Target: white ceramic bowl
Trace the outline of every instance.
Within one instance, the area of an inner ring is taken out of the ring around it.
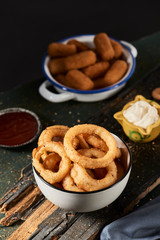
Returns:
[[[122,159],[125,169],[125,174],[122,179],[119,180],[119,181],[112,185],[106,188],[100,190],[89,192],[75,192],[59,189],[50,184],[43,179],[35,169],[33,166],[33,171],[35,179],[39,188],[45,197],[53,203],[58,206],[65,209],[77,212],[88,212],[97,210],[106,207],[118,198],[124,189],[128,181],[130,175],[132,164],[132,160],[131,153],[128,147],[125,142],[120,139],[120,138],[113,134],[119,148],[121,148],[122,152]]]
[[[124,59],[127,61],[128,65],[128,70],[121,80],[119,81],[115,84],[106,88],[86,91],[72,89],[61,84],[54,79],[50,72],[48,68],[48,63],[50,59],[46,53],[43,60],[42,65],[43,72],[47,80],[47,81],[43,82],[39,88],[39,92],[42,97],[51,102],[62,102],[70,100],[74,100],[82,102],[92,102],[99,101],[105,99],[106,99],[112,96],[122,89],[133,74],[135,69],[136,63],[137,50],[136,49],[133,45],[127,42],[114,39],[116,41],[120,42],[123,47],[122,51]],[[83,35],[79,36],[73,36],[69,38],[59,41],[65,43],[70,39],[74,39],[73,38],[83,42],[88,45],[92,47],[94,47],[94,45],[93,40],[95,35]],[[54,93],[48,90],[48,87],[52,84],[58,93]]]

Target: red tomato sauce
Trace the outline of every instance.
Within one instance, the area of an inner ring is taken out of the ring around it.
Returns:
[[[0,115],[0,145],[12,146],[16,145],[20,145],[25,143],[29,141],[36,135],[38,128],[38,124],[35,118],[30,114],[26,112],[9,112],[11,113],[6,113],[2,115]]]

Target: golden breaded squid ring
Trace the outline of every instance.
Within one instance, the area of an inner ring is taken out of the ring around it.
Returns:
[[[48,127],[44,130],[43,130],[39,138],[38,142],[38,146],[44,145],[48,142],[52,142],[54,141],[53,138],[56,137],[61,137],[63,138],[67,131],[68,131],[69,127],[61,125],[55,125],[53,126]]]
[[[102,127],[90,124],[81,124],[70,128],[65,135],[64,140],[64,147],[67,154],[73,162],[75,162],[79,163],[83,167],[92,169],[104,167],[108,166],[115,158],[116,154],[117,145],[115,140],[111,133]],[[75,137],[81,133],[86,134],[95,134],[99,136],[106,144],[108,148],[108,150],[106,154],[102,157],[100,158],[95,159],[97,160],[82,155],[77,151],[76,151],[72,145],[72,142]]]
[[[43,162],[43,165],[45,169],[49,169],[50,170],[55,171],[56,167],[57,169],[57,164],[60,162],[61,158],[58,154],[54,152],[54,153],[47,154],[47,153],[46,151],[42,158]]]
[[[104,141],[97,136],[93,135],[90,135],[86,137],[86,141],[95,148],[98,148],[102,150],[102,151],[106,151],[107,153],[108,149],[108,148]]]
[[[88,143],[87,143],[83,134],[81,134],[77,136],[78,141],[79,139],[79,144],[82,149],[88,149],[89,147]]]
[[[37,151],[35,148],[33,151],[33,165],[35,168],[43,178],[44,179],[51,184],[53,184],[57,182],[60,182],[67,174],[70,170],[71,166],[71,162],[69,158],[68,158],[66,154],[62,143],[58,142],[53,143],[49,142],[50,143],[46,143],[46,146],[38,147]],[[45,152],[54,152],[58,154],[61,158],[60,165],[59,163],[59,168],[57,172],[54,172],[48,169],[44,169],[46,168],[43,165],[43,161],[41,164],[41,156],[43,156]]]
[[[65,178],[63,179],[62,184],[62,185],[65,190],[79,192],[84,192],[84,190],[77,187],[73,179],[70,175],[71,174],[67,174]]]
[[[79,149],[78,151],[81,155],[91,158],[99,158],[103,157],[106,153],[103,151],[99,149],[95,148],[90,148],[88,149]]]
[[[83,189],[86,191],[94,191],[105,188],[113,184],[117,181],[117,169],[116,165],[113,160],[106,168],[107,168],[107,173],[104,178],[100,179],[95,179],[90,176],[87,172],[86,169],[79,165],[76,162],[71,170],[71,176],[78,187]]]

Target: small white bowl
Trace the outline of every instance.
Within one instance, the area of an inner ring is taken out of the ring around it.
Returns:
[[[39,90],[40,95],[47,100],[51,102],[62,102],[70,100],[74,100],[82,102],[94,102],[106,99],[112,96],[122,89],[133,74],[135,69],[136,64],[137,50],[133,45],[127,42],[114,39],[116,41],[120,42],[123,48],[122,51],[124,57],[127,62],[128,66],[128,70],[121,80],[117,82],[117,83],[111,86],[105,88],[93,90],[85,91],[73,89],[65,86],[56,81],[52,75],[51,74],[48,68],[48,63],[50,59],[50,58],[46,53],[43,59],[42,66],[43,72],[47,80],[40,85]],[[74,36],[60,41],[60,42],[66,43],[68,40],[73,39],[84,42],[86,44],[92,47],[94,47],[94,45],[93,40],[95,35],[82,35],[78,36]],[[50,91],[47,88],[52,84],[58,93],[54,93]]]
[[[132,158],[131,153],[128,147],[125,142],[118,137],[116,135],[112,134],[114,137],[116,141],[119,148],[121,149],[122,153],[122,157],[121,161],[123,161],[123,164],[125,168],[125,175],[119,181],[112,185],[106,188],[100,190],[89,192],[74,192],[61,189],[59,189],[50,184],[43,179],[35,169],[33,166],[33,171],[35,179],[39,188],[45,197],[53,203],[58,206],[65,209],[77,212],[89,212],[97,210],[106,207],[118,198],[125,188],[129,178],[132,166]]]

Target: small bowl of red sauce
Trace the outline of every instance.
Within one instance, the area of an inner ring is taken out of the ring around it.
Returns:
[[[40,132],[41,128],[41,124],[39,119],[37,115],[33,112],[29,110],[21,108],[8,108],[0,111],[0,147],[20,147],[30,143],[34,141],[38,136]]]

